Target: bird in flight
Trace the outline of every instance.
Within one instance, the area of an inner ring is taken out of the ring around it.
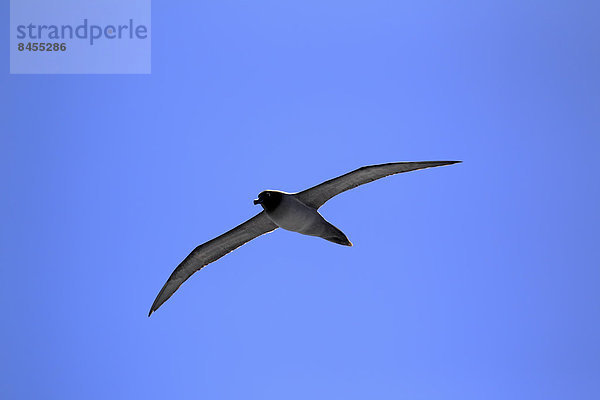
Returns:
[[[150,309],[149,316],[161,306],[192,274],[253,239],[281,227],[281,228],[307,235],[316,236],[340,245],[353,246],[343,232],[323,218],[318,210],[323,204],[333,197],[343,192],[390,175],[422,169],[455,164],[461,161],[422,161],[420,162],[400,162],[366,166],[332,179],[300,192],[290,193],[273,190],[262,191],[254,201],[255,205],[261,204],[263,210],[254,217],[225,233],[195,248],[176,268],[160,291]]]

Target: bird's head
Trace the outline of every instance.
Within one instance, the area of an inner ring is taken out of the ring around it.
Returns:
[[[270,211],[274,210],[278,206],[281,201],[283,197],[283,193],[278,191],[266,190],[259,193],[258,198],[254,200],[254,205],[260,204],[265,210]]]

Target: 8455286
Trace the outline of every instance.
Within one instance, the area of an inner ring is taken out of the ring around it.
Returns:
[[[67,49],[66,43],[59,43],[43,42],[39,43],[31,42],[26,43],[20,42],[17,46],[18,51],[30,51],[37,52],[66,51]]]

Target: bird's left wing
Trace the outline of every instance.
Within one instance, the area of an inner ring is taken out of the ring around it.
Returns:
[[[400,162],[366,166],[350,172],[341,176],[334,178],[296,194],[297,198],[307,205],[315,209],[319,208],[327,201],[333,197],[345,191],[382,178],[391,175],[427,168],[435,167],[460,163],[460,161],[423,161],[419,162]]]
[[[277,226],[267,216],[263,211],[252,218],[229,231],[197,247],[185,258],[173,272],[157,296],[149,312],[149,316],[161,306],[181,285],[185,281],[193,274],[208,264],[213,262],[251,240],[266,233],[276,230]]]

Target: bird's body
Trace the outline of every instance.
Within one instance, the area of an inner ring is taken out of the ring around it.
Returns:
[[[269,219],[279,227],[287,230],[307,235],[320,237],[338,244],[351,246],[352,244],[340,230],[324,219],[320,213],[315,209],[305,204],[294,194],[277,191],[264,191],[259,196],[259,200],[263,194],[276,198],[276,206],[272,207],[265,207],[265,211]]]
[[[345,234],[322,217],[318,210],[326,201],[343,192],[364,184],[390,175],[427,168],[453,164],[460,161],[425,161],[423,162],[401,162],[375,165],[363,167],[300,192],[292,193],[270,190],[261,192],[253,204],[260,204],[264,210],[252,218],[227,232],[197,247],[185,258],[173,272],[157,296],[150,310],[149,316],[157,309],[195,272],[251,240],[279,228],[311,236],[316,236],[341,245],[352,246]]]

